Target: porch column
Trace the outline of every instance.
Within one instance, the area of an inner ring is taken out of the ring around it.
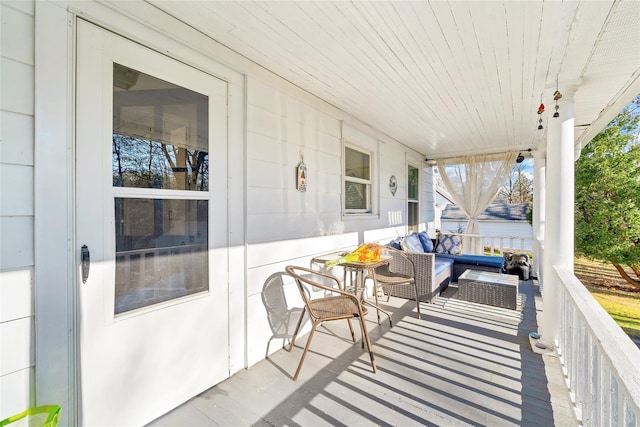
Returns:
[[[551,267],[555,265],[564,265],[572,271],[574,256],[574,104],[573,96],[578,85],[564,86],[560,85],[563,96],[559,103],[559,118],[550,117],[547,121],[548,130],[547,135],[547,141],[546,182],[550,183],[546,190],[544,240],[543,266],[544,278],[543,317],[542,333],[544,342],[555,348],[559,333],[560,311],[557,288],[558,280]],[[553,103],[549,102],[550,108]]]
[[[535,276],[538,277],[538,282],[541,290],[543,289],[542,258],[542,247],[544,244],[545,222],[546,178],[546,153],[542,150],[535,150],[533,153],[534,161],[533,165],[534,171],[533,215],[533,268]]]

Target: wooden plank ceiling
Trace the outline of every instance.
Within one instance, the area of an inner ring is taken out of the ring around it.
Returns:
[[[149,0],[152,4],[192,26],[225,46],[430,158],[544,147],[546,124],[553,112],[552,94],[558,80],[560,92],[568,82],[580,82],[575,97],[576,144],[583,144],[596,134],[640,89],[640,1],[550,1],[261,1],[180,1]],[[536,111],[542,99],[548,111],[543,115],[545,130],[539,132]]]

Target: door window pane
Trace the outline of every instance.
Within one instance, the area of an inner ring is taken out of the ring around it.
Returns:
[[[112,155],[113,186],[119,187],[155,188],[202,191],[208,190],[208,144],[208,97],[119,64],[114,64]]]
[[[193,200],[126,198],[115,198],[116,273],[115,278],[115,315],[181,297],[209,290],[208,245],[208,200]]]

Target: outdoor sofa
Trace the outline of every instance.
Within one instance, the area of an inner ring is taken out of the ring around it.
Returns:
[[[462,254],[462,236],[454,235],[440,234],[437,239],[431,239],[425,231],[396,238],[390,242],[389,246],[404,251],[413,262],[416,270],[416,281],[420,301],[433,302],[438,295],[446,289],[451,282],[457,282],[458,278],[465,270],[470,269],[503,273],[504,258],[500,256]],[[409,289],[399,289],[393,292],[394,296],[414,299]]]

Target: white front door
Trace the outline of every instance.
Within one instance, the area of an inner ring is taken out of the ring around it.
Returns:
[[[79,21],[77,38],[76,137],[76,241],[80,262],[78,266],[79,297],[80,425],[143,425],[229,376],[227,185],[227,83],[215,77],[84,21]]]

